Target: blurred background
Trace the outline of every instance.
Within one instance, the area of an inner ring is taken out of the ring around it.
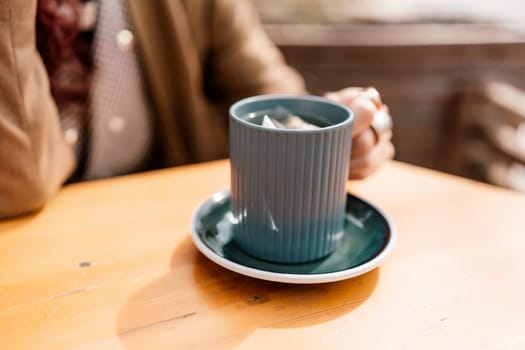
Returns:
[[[395,120],[396,159],[406,162],[474,179],[525,192],[525,1],[519,0],[498,1],[450,0],[253,0],[269,34],[282,50],[289,64],[297,68],[304,76],[309,90],[316,94],[349,86],[374,86],[380,91]]]

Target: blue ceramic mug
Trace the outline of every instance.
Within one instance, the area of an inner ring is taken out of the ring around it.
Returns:
[[[235,241],[244,251],[258,258],[278,263],[300,263],[322,258],[334,251],[342,236],[346,201],[345,186],[348,178],[354,114],[346,107],[323,98],[314,96],[264,95],[247,98],[233,104],[230,109],[231,198],[233,219],[233,233]],[[320,127],[306,130],[269,128],[261,125],[262,114],[270,114],[277,109],[284,110]]]

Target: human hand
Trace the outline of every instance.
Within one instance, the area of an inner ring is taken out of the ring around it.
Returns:
[[[354,114],[354,124],[352,134],[352,146],[350,168],[350,179],[361,179],[366,177],[372,173],[388,160],[393,159],[395,152],[394,146],[391,141],[392,137],[392,119],[389,114],[388,107],[382,103],[378,91],[374,88],[349,87],[335,92],[328,92],[324,96],[329,99],[342,104],[350,108]]]

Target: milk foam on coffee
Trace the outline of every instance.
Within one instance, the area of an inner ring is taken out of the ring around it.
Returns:
[[[305,120],[299,116],[293,114],[286,109],[282,107],[278,107],[273,110],[269,112],[264,113],[261,125],[268,128],[289,129],[299,129],[308,130],[317,129],[321,128],[321,126],[313,124]],[[322,122],[320,119],[319,121],[321,124]]]

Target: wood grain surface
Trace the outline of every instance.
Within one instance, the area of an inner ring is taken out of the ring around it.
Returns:
[[[395,162],[389,164],[368,180],[348,183],[349,190],[387,211],[396,223],[399,237],[394,251],[379,268],[354,279],[320,285],[291,285],[261,281],[230,272],[210,262],[197,251],[190,239],[190,215],[198,204],[212,193],[229,186],[229,168],[227,160],[118,178],[67,186],[40,213],[0,223],[0,349],[291,349],[525,349],[525,241],[524,230],[525,196],[501,189]]]

